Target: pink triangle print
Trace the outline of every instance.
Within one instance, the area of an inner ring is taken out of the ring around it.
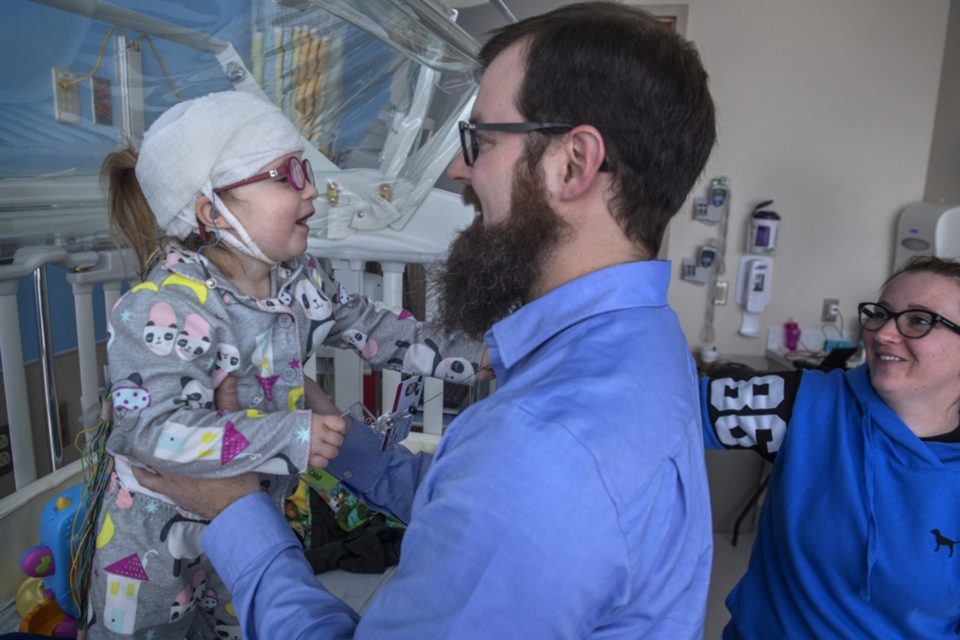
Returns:
[[[269,402],[273,400],[272,390],[279,377],[277,375],[268,377],[254,376],[260,384],[264,392],[266,400]]]
[[[106,567],[105,571],[118,575],[142,581],[150,581],[137,554],[132,554]]]
[[[240,432],[236,430],[232,422],[228,422],[225,428],[224,432],[222,448],[221,464],[225,465],[233,459],[249,445],[249,441]]]

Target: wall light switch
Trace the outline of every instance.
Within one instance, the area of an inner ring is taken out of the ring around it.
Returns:
[[[54,67],[52,70],[55,119],[60,122],[72,124],[77,124],[81,122],[80,111],[79,88],[77,84],[71,84],[64,88],[63,83],[70,83],[76,80],[77,76],[75,71],[69,69]]]

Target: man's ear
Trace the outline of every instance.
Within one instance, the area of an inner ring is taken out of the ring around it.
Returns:
[[[603,137],[596,128],[590,125],[580,125],[570,131],[568,141],[565,146],[566,156],[566,171],[560,196],[565,199],[575,199],[587,192],[595,183],[601,165],[606,157]]]
[[[218,215],[210,198],[205,195],[201,195],[196,201],[195,206],[196,215],[199,222],[208,227],[217,227],[222,230],[232,228],[223,216]]]

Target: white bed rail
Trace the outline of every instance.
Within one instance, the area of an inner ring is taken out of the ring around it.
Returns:
[[[101,398],[103,381],[98,370],[94,329],[93,292],[95,284],[103,285],[105,311],[107,318],[120,295],[122,283],[136,279],[133,253],[113,250],[70,254],[59,247],[45,246],[20,250],[12,264],[0,266],[0,352],[2,356],[4,388],[11,434],[11,450],[15,463],[15,486],[18,491],[37,480],[37,459],[29,408],[16,295],[22,279],[43,269],[49,263],[69,270],[66,279],[72,286],[76,316],[80,378],[79,388],[58,390],[45,385],[44,394],[46,407],[57,407],[57,400],[78,395],[83,416],[94,415]],[[349,291],[363,292],[367,263],[377,261],[383,272],[382,302],[390,307],[400,310],[403,296],[403,274],[408,263],[393,261],[379,261],[372,252],[366,259],[332,259],[333,275]],[[334,402],[341,407],[348,407],[363,398],[363,362],[351,351],[335,349],[322,354],[327,358],[332,351],[335,386]],[[442,433],[443,381],[429,379],[425,391],[424,432],[437,435]],[[383,371],[381,407],[390,407],[400,374],[393,371]],[[59,447],[59,419],[55,416],[47,431],[54,471],[62,465],[54,454]],[[40,358],[53,368],[52,344],[43,341]],[[316,376],[316,361],[306,364],[306,373]],[[45,306],[44,294],[38,297],[38,307]]]

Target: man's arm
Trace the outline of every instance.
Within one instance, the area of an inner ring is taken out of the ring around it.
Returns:
[[[260,491],[258,476],[252,473],[231,478],[198,480],[148,472],[134,467],[133,472],[142,485],[186,505],[197,514],[212,520],[201,537],[201,545],[230,591],[241,623],[243,638],[253,640],[259,637],[254,621],[269,620],[269,638],[307,638],[344,639],[352,637],[359,617],[350,607],[329,593],[315,577],[303,554],[301,545],[270,499]],[[251,523],[256,523],[256,535],[237,535],[241,531],[250,530]]]
[[[443,462],[442,479],[423,489],[431,496],[408,529],[398,572],[376,598],[362,620],[322,587],[313,575],[294,536],[266,495],[247,495],[226,508],[208,527],[200,541],[234,599],[245,638],[351,638],[420,640],[424,638],[499,637],[565,638],[576,634],[576,630],[601,626],[628,588],[627,547],[617,522],[617,510],[605,496],[602,478],[589,470],[594,461],[565,437],[564,448],[574,452],[558,457],[549,450],[559,438],[553,432],[534,437],[525,432],[514,451],[483,446],[467,447]],[[676,485],[667,478],[650,492],[659,505],[664,492]],[[561,473],[550,483],[541,482],[547,469],[576,469],[577,473]],[[590,517],[568,517],[573,505],[589,505]],[[596,540],[596,529],[611,533],[585,552],[583,540]],[[642,527],[636,535],[661,536],[659,527]],[[674,514],[652,510],[653,520],[671,520]],[[256,535],[238,535],[238,531],[249,530],[251,521],[256,523]],[[543,463],[530,465],[532,452],[545,456]],[[650,579],[650,597],[653,601],[660,583]],[[497,474],[508,470],[512,476],[507,483]],[[570,575],[578,576],[572,587]]]

